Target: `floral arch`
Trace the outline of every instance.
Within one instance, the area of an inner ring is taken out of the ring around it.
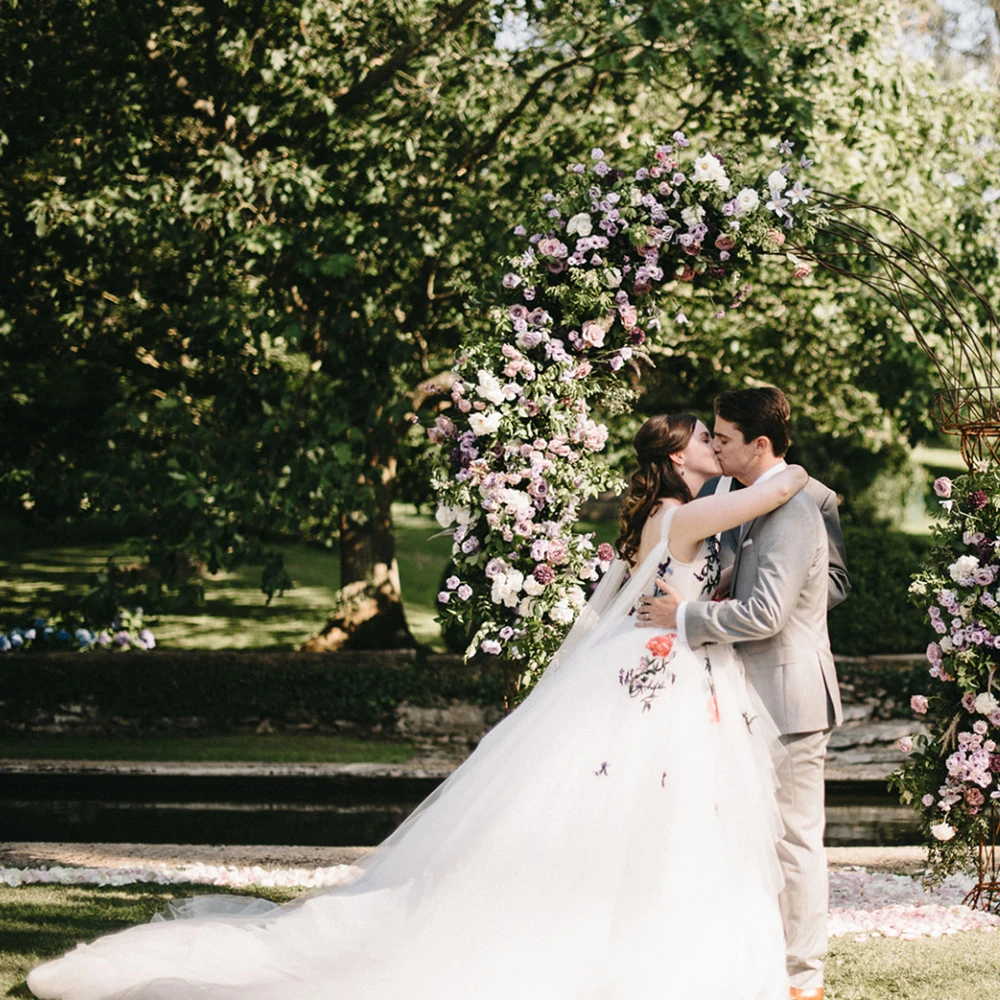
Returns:
[[[455,365],[450,400],[428,432],[439,448],[434,475],[438,522],[453,535],[454,572],[438,597],[443,623],[458,621],[471,632],[466,658],[482,653],[500,657],[508,677],[508,708],[534,684],[615,553],[573,529],[583,501],[618,484],[602,458],[608,431],[590,416],[595,399],[609,409],[628,410],[634,394],[623,374],[649,362],[649,345],[668,336],[662,324],[687,322],[675,294],[686,283],[703,292],[719,315],[740,307],[751,291],[749,279],[762,256],[785,256],[790,282],[819,266],[862,282],[886,298],[910,326],[942,380],[935,416],[940,428],[959,435],[970,475],[947,487],[941,541],[913,588],[933,630],[949,634],[928,648],[931,695],[915,695],[915,712],[928,714],[931,734],[901,748],[912,755],[893,779],[903,798],[919,810],[937,874],[979,864],[978,902],[988,906],[1000,899],[1000,863],[987,848],[1000,833],[1000,739],[1000,591],[1000,476],[995,469],[1000,437],[1000,373],[995,360],[1000,328],[992,308],[943,254],[890,212],[809,189],[804,179],[811,160],[793,157],[790,141],[776,145],[774,162],[754,174],[711,153],[697,154],[679,131],[666,143],[639,151],[641,160],[624,170],[595,148],[587,162],[571,164],[514,233],[523,243],[519,254],[505,262],[500,300],[490,309],[491,333],[463,346]]]

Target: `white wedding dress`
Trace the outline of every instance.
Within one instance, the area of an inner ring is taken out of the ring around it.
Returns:
[[[692,565],[678,564],[662,541],[627,582],[624,566],[616,560],[536,689],[363,865],[354,884],[309,894],[281,907],[234,897],[200,897],[180,907],[179,919],[154,922],[109,935],[34,969],[27,981],[33,993],[47,1000],[632,1000],[787,1000],[783,935],[777,901],[781,878],[774,847],[781,830],[774,795],[775,730],[744,685],[739,661],[730,647],[713,647],[710,673],[703,657],[678,643],[664,668],[629,686],[650,639],[663,631],[634,626],[633,604],[660,571],[690,599],[701,599],[709,564],[706,545]]]

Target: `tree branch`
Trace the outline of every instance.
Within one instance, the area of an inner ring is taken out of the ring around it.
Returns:
[[[437,17],[424,37],[400,48],[390,58],[367,74],[353,87],[335,99],[338,110],[345,112],[351,110],[392,79],[407,63],[420,54],[441,35],[457,27],[481,0],[463,0],[458,7],[452,9],[448,8]]]

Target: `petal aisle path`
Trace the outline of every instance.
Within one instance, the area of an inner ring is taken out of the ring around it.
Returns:
[[[348,884],[361,872],[351,863],[366,851],[361,848],[334,848],[183,845],[89,845],[0,843],[0,885],[50,884],[119,886],[137,883],[164,885],[180,884],[248,888],[255,886],[317,888]],[[1000,916],[973,910],[961,904],[973,881],[967,876],[953,876],[931,891],[924,888],[919,877],[922,854],[917,848],[847,848],[830,850],[830,936],[852,935],[860,940],[876,935],[906,940],[939,937],[965,931],[992,931],[1000,925]]]

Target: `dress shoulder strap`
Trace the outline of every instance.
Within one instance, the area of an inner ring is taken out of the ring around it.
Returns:
[[[663,519],[660,528],[660,536],[659,540],[661,544],[666,543],[669,538],[669,528],[678,507],[671,505]]]

